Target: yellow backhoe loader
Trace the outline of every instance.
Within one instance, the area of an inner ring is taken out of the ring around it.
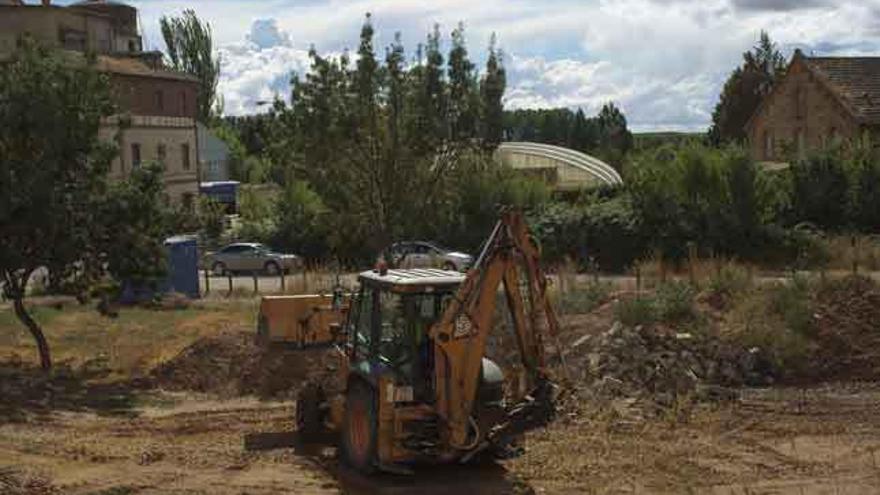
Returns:
[[[300,390],[296,406],[297,430],[304,436],[337,431],[343,460],[359,471],[408,472],[411,465],[420,462],[466,462],[482,452],[505,449],[527,430],[547,424],[555,416],[555,399],[558,389],[545,364],[545,340],[555,337],[559,325],[546,293],[547,281],[539,263],[539,251],[518,211],[506,210],[483,246],[481,254],[467,274],[436,269],[377,269],[360,274],[357,294],[334,307],[347,308],[325,318],[326,323],[336,318],[342,325],[327,325],[324,330],[309,332],[302,323],[287,335],[303,336],[298,345],[333,343],[341,363],[331,383],[309,383]],[[500,367],[486,357],[487,338],[493,330],[493,318],[502,285],[523,372],[520,387],[508,387]],[[281,302],[274,312],[284,310]],[[326,340],[318,343],[317,333]]]

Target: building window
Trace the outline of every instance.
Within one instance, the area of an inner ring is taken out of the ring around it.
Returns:
[[[155,93],[155,105],[156,109],[160,111],[164,110],[164,96],[162,90],[157,90]]]
[[[181,197],[181,201],[183,208],[187,211],[194,211],[194,202],[193,197],[194,199],[193,193],[189,192],[184,192]]]
[[[183,143],[181,146],[182,162],[183,170],[190,170],[190,147],[189,143]]]
[[[774,145],[773,144],[773,138],[772,134],[769,130],[765,130],[763,135],[764,149],[764,159],[769,160],[773,158]]]
[[[128,43],[128,50],[129,52],[133,52],[137,51],[136,46],[136,44],[134,40],[129,40]]]
[[[164,164],[166,157],[167,153],[166,152],[166,148],[165,144],[161,143],[160,142],[157,146],[157,158],[160,163]]]
[[[131,158],[132,168],[136,168],[140,167],[141,163],[141,149],[140,144],[136,143],[131,143]]]
[[[85,32],[73,30],[61,30],[60,36],[62,47],[67,50],[78,51],[85,51],[87,47],[87,38]]]

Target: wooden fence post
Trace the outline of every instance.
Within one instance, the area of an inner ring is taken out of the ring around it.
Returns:
[[[852,269],[853,275],[858,275],[858,246],[856,236],[855,234],[851,235],[852,259]]]
[[[209,294],[210,292],[210,279],[209,272],[206,268],[204,271],[205,285],[205,295]]]
[[[259,293],[258,284],[258,279],[257,272],[253,270],[252,274],[253,280],[253,291],[254,295]]]
[[[691,241],[688,245],[688,266],[689,276],[690,282],[692,286],[696,286],[696,266],[695,268],[697,254],[696,245]]]
[[[231,272],[227,271],[228,287],[228,291],[227,295],[229,298],[232,294],[233,292],[233,283],[232,276]]]

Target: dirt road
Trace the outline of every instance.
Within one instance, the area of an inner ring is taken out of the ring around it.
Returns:
[[[115,494],[364,493],[598,493],[835,494],[876,493],[880,486],[880,387],[848,385],[813,389],[749,391],[738,404],[697,411],[688,418],[632,418],[625,414],[573,418],[531,435],[526,442],[527,453],[517,459],[483,465],[420,469],[415,477],[383,476],[367,480],[339,467],[333,447],[301,446],[291,432],[292,407],[287,403],[242,399],[217,401],[205,396],[153,392],[138,398],[138,406],[123,416],[100,416],[93,413],[58,413],[0,426],[0,487],[25,493]]]

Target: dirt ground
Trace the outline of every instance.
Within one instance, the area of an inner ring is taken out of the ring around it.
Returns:
[[[362,494],[441,494],[670,493],[831,495],[880,493],[880,382],[844,382],[810,387],[738,388],[736,400],[674,407],[657,412],[636,407],[625,397],[599,407],[586,398],[572,402],[549,428],[529,433],[524,442],[525,454],[512,459],[464,466],[418,467],[414,476],[380,476],[367,479],[341,467],[332,444],[302,444],[293,432],[293,406],[285,387],[295,387],[305,370],[325,366],[321,360],[289,362],[288,358],[258,354],[242,335],[251,332],[254,308],[251,303],[230,307],[213,302],[176,312],[125,309],[116,320],[100,320],[79,308],[47,309],[37,315],[48,328],[53,346],[74,365],[47,378],[22,359],[28,341],[13,333],[12,321],[0,311],[0,327],[7,335],[0,342],[0,354],[16,357],[0,361],[0,494],[72,494],[76,495],[333,493]],[[607,330],[614,315],[607,303],[589,314],[563,315],[562,348],[572,348],[583,335]],[[94,370],[85,357],[106,355]]]
[[[300,444],[292,432],[292,406],[285,402],[263,402],[248,398],[220,400],[190,393],[148,392],[139,397],[137,406],[120,414],[107,416],[89,412],[54,413],[0,426],[0,488],[17,493],[128,494],[395,493],[599,493],[826,494],[876,493],[880,486],[880,451],[880,386],[841,384],[808,389],[746,390],[738,403],[695,411],[687,418],[653,418],[636,421],[611,414],[570,418],[527,437],[525,454],[515,459],[472,466],[422,467],[412,477],[384,476],[368,480],[339,468],[333,447]]]

